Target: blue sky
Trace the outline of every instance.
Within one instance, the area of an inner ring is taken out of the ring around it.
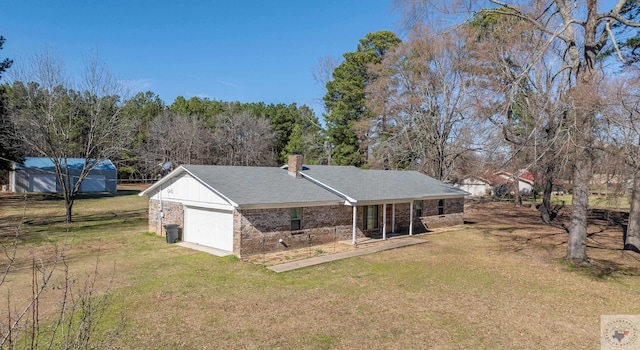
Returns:
[[[69,74],[73,76],[79,72],[87,58],[97,52],[99,60],[106,64],[116,77],[129,83],[133,92],[152,90],[170,105],[177,96],[188,98],[195,96],[227,101],[305,104],[313,108],[320,118],[322,90],[314,81],[312,72],[321,57],[329,56],[340,57],[344,52],[355,51],[359,39],[368,33],[380,30],[391,30],[398,33],[400,14],[393,10],[390,0],[270,0],[169,1],[165,0],[57,1],[13,0],[3,2],[0,13],[0,33],[6,40],[0,59],[13,58],[16,66],[33,54],[50,47],[61,57]]]

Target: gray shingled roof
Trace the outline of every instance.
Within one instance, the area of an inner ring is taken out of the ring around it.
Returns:
[[[369,201],[390,201],[394,200],[459,196],[467,195],[467,192],[432,178],[416,171],[364,170],[351,166],[324,166],[313,165],[305,166],[302,173],[360,202]]]
[[[303,178],[296,178],[288,174],[287,170],[275,167],[214,166],[206,165],[183,165],[182,167],[196,177],[240,206],[253,205],[265,205],[295,203],[331,202],[344,203],[344,199]]]

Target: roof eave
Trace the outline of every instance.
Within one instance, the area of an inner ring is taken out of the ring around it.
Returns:
[[[165,176],[149,187],[142,191],[137,195],[141,196],[148,195],[156,190],[156,189],[161,188],[162,185],[178,175],[187,171],[181,166],[178,167],[171,172]]]
[[[263,203],[255,203],[239,204],[236,209],[276,209],[285,208],[308,207],[331,206],[343,206],[343,200],[333,200],[329,201],[302,202]]]
[[[457,198],[464,197],[472,194],[471,193],[464,191],[464,193],[456,194],[451,194],[443,195],[445,194],[436,195],[422,196],[402,198],[384,199],[358,200],[358,205],[363,205],[386,204],[395,204],[406,203],[418,200],[442,199]]]

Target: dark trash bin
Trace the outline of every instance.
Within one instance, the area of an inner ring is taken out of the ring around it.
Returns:
[[[169,243],[174,243],[178,241],[179,237],[179,225],[175,224],[166,224],[168,225],[164,225],[166,236],[166,242]]]

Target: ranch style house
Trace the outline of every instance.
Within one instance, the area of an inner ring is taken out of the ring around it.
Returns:
[[[290,155],[288,164],[282,167],[266,167],[182,165],[139,194],[149,196],[149,231],[164,235],[163,227],[168,224],[180,225],[182,240],[229,252],[239,257],[323,244],[341,240],[350,240],[354,244],[366,237],[388,238],[392,234],[412,234],[426,232],[431,228],[463,224],[464,197],[469,193],[415,171],[365,170],[350,166],[304,165],[301,155]]]

